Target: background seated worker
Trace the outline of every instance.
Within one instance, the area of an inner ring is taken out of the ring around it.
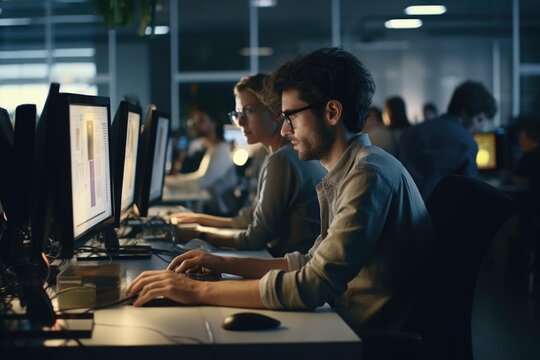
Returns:
[[[267,248],[273,256],[282,256],[288,252],[296,251],[307,252],[320,232],[319,209],[315,187],[327,173],[317,161],[301,161],[288,140],[280,136],[281,120],[277,120],[272,111],[261,102],[261,95],[264,80],[269,75],[259,74],[254,76],[244,77],[234,87],[236,110],[230,113],[231,120],[240,127],[249,144],[261,143],[265,147],[269,154],[264,161],[259,175],[256,198],[251,205],[240,210],[237,216],[230,218],[194,213],[181,213],[174,215],[179,223],[196,223],[207,226],[247,229],[236,236],[210,233],[200,234],[187,233],[187,239],[181,228],[178,232],[178,238],[187,240],[194,235],[204,238],[213,245],[246,250]]]
[[[477,176],[478,170],[476,159],[478,148],[473,136],[486,120],[493,118],[497,111],[495,100],[489,92],[480,82],[467,81],[457,86],[453,93],[446,113],[438,117],[416,125],[407,129],[403,134],[400,141],[400,160],[412,176],[424,199],[427,200],[432,191],[441,179],[450,174],[473,176]]]
[[[224,140],[224,136],[223,124],[220,120],[217,111],[208,106],[200,105],[196,105],[192,107],[190,123],[200,145],[204,148],[203,155],[197,169],[189,173],[176,174],[165,177],[165,191],[170,194],[170,198],[174,200],[174,193],[196,193],[207,189],[212,194],[212,201],[216,203],[212,208],[219,209],[220,198],[226,191],[235,187],[237,183],[236,169],[232,160],[230,144]]]
[[[367,134],[362,132],[374,90],[374,84],[368,70],[351,54],[335,47],[300,56],[283,64],[273,72],[267,91],[281,99],[283,123],[281,133],[289,139],[301,160],[319,159],[329,173],[317,187],[321,210],[321,233],[314,245],[306,254],[295,252],[273,259],[219,257],[199,251],[188,252],[174,259],[166,270],[144,272],[135,279],[128,290],[129,294],[139,294],[133,305],[139,306],[157,296],[164,296],[185,304],[204,304],[253,308],[286,309],[313,309],[328,302],[353,329],[401,329],[409,319],[420,286],[427,271],[426,267],[433,239],[431,222],[420,194],[409,174],[396,159],[381,149],[370,144]],[[211,271],[238,274],[248,279],[216,282],[198,282],[187,278],[183,273],[201,267]]]

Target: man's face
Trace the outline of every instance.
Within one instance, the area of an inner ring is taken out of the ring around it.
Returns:
[[[189,123],[197,137],[202,137],[211,134],[215,131],[215,126],[209,118],[207,114],[199,111],[194,111],[190,120],[189,119]]]
[[[336,133],[335,129],[325,123],[324,118],[320,120],[310,108],[306,110],[298,112],[290,116],[291,123],[293,128],[290,127],[287,121],[284,121],[281,130],[281,135],[288,138],[296,151],[301,160],[321,160],[327,155],[336,137]],[[284,113],[293,111],[311,105],[300,99],[298,91],[294,89],[283,91],[282,98],[282,110]]]
[[[491,124],[487,116],[483,113],[480,113],[466,119],[468,126],[465,127],[467,127],[469,132],[473,134],[475,134],[481,132],[487,131],[491,125]]]

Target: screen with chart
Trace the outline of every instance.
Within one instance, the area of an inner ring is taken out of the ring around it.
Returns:
[[[71,170],[73,221],[73,236],[77,238],[97,224],[112,216],[111,175],[109,152],[108,115],[107,107],[69,104],[70,145],[71,155]]]

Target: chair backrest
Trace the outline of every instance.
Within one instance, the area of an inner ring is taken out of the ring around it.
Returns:
[[[477,277],[485,252],[503,223],[516,209],[514,202],[510,197],[488,184],[478,179],[459,175],[449,175],[441,180],[429,197],[426,204],[433,223],[437,239],[434,249],[429,273],[419,299],[414,329],[422,335],[425,358],[434,359],[472,359],[471,316]]]

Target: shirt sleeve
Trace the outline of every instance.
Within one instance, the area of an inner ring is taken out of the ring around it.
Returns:
[[[233,165],[230,152],[229,143],[222,142],[214,147],[211,151],[208,165],[206,171],[201,179],[201,188],[207,188],[211,187],[223,177]]]
[[[383,228],[389,210],[393,187],[381,176],[365,170],[354,170],[338,186],[335,214],[325,237],[304,266],[298,270],[286,272],[275,270],[269,272],[260,280],[259,285],[262,301],[266,307],[277,309],[312,309],[336,298],[345,292],[348,284],[359,272],[364,264],[371,258]]]
[[[237,235],[235,243],[237,249],[260,249],[265,247],[267,243],[273,239],[276,233],[276,229],[279,229],[282,224],[283,220],[297,187],[293,169],[291,164],[283,155],[278,152],[273,154],[266,159],[260,172],[257,200],[254,205],[253,218],[246,231]]]
[[[258,196],[255,197],[254,203],[249,206],[243,208],[239,211],[238,215],[231,219],[231,227],[233,228],[240,229],[247,228],[253,220],[253,214],[255,209],[255,205],[258,201]]]

